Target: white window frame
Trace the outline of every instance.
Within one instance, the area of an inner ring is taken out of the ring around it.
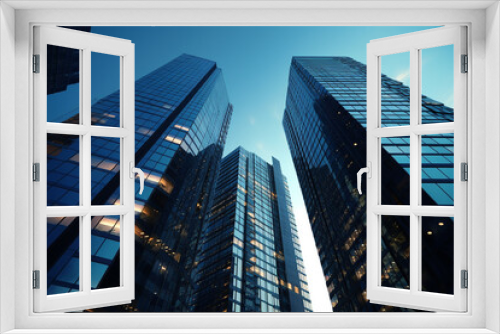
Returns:
[[[374,40],[367,45],[367,160],[371,176],[367,181],[367,298],[373,303],[411,308],[430,311],[454,311],[463,312],[467,310],[467,290],[461,287],[461,270],[467,270],[467,181],[461,181],[461,163],[467,163],[467,73],[462,73],[461,68],[462,55],[467,55],[466,26],[456,26],[442,27]],[[422,100],[421,84],[422,70],[421,50],[438,47],[447,45],[453,45],[453,57],[454,122],[423,124],[421,120]],[[453,245],[453,294],[445,294],[422,291],[422,233],[421,221],[422,217],[453,217]],[[420,136],[424,135],[454,133],[454,206],[425,206],[421,204],[422,178],[422,169]],[[383,56],[405,53],[409,52],[410,98],[410,125],[383,127],[381,105],[381,81]],[[382,266],[381,233],[382,216],[405,216],[409,218],[409,242],[410,246],[409,267],[410,276],[408,289],[386,287],[381,285]],[[382,205],[382,155],[381,138],[407,136],[410,140],[410,203],[406,205]]]
[[[39,73],[33,74],[34,94],[34,162],[39,164],[39,181],[33,184],[34,216],[34,254],[33,259],[34,269],[39,271],[38,289],[34,289],[34,312],[65,311],[72,311],[104,306],[130,303],[134,299],[135,281],[134,260],[135,232],[135,183],[133,171],[135,160],[135,120],[134,105],[135,101],[134,88],[135,83],[134,66],[134,44],[127,40],[56,27],[34,26],[34,54],[39,55]],[[79,124],[47,122],[47,45],[52,45],[79,50],[80,68]],[[47,217],[79,217],[79,292],[47,295]],[[47,134],[78,135],[80,140],[79,157],[79,187],[80,197],[78,206],[47,206]],[[91,290],[91,224],[92,216],[104,216],[115,215],[120,216],[119,248],[120,256],[119,287]],[[97,52],[118,57],[120,62],[119,77],[120,97],[119,126],[115,127],[91,125],[91,52]],[[120,205],[91,205],[91,137],[114,138],[120,140]]]
[[[235,3],[175,1],[149,2],[80,1],[76,2],[12,1],[0,3],[0,56],[2,75],[0,79],[0,218],[0,270],[0,331],[16,329],[15,333],[37,333],[39,329],[59,329],[63,333],[76,332],[70,329],[88,329],[88,333],[100,333],[123,329],[130,333],[156,329],[163,333],[196,332],[227,333],[257,331],[265,332],[308,333],[398,333],[491,333],[500,332],[499,312],[500,230],[497,223],[500,219],[500,174],[498,168],[500,161],[500,137],[498,133],[500,101],[500,13],[497,1],[398,1],[396,6],[395,2],[377,1],[296,1],[292,2],[276,1]],[[468,131],[470,160],[469,203],[469,233],[471,240],[468,250],[469,285],[468,294],[469,307],[467,313],[401,314],[221,314],[56,314],[34,314],[31,285],[32,211],[31,193],[32,117],[31,47],[33,24],[56,24],[65,25],[334,25],[423,25],[464,24],[469,27],[470,58]],[[15,207],[15,211],[4,209]]]

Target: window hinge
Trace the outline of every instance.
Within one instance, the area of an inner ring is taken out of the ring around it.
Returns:
[[[467,289],[468,287],[468,271],[466,270],[461,270],[461,288],[463,289]]]
[[[38,182],[40,181],[40,163],[34,163],[33,166],[33,171],[32,169],[33,175],[33,181]]]
[[[468,55],[462,54],[461,57],[461,73],[468,73]]]
[[[461,181],[468,181],[468,164],[466,163],[461,163]]]
[[[38,270],[34,270],[33,273],[33,278],[32,276],[33,281],[32,285],[33,289],[40,289],[40,271]]]
[[[34,54],[33,57],[33,73],[40,73],[40,55],[38,54]]]

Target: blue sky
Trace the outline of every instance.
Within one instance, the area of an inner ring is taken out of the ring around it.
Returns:
[[[366,45],[370,40],[427,29],[429,27],[93,27],[91,32],[132,40],[136,47],[136,78],[139,78],[183,53],[187,53],[212,60],[222,69],[231,103],[235,106],[226,146],[225,155],[240,145],[270,162],[272,155],[280,160],[283,172],[288,178],[296,217],[299,229],[314,307],[315,311],[331,311],[324,281],[311,234],[301,193],[281,123],[284,110],[290,63],[293,56],[348,56],[366,64]],[[446,61],[453,49],[444,47],[431,51],[425,51],[423,61],[423,88],[424,94],[453,107],[452,94],[452,62]],[[382,60],[384,74],[408,84],[409,57],[396,55],[385,57],[393,59],[386,61]],[[101,75],[110,64],[104,59],[99,66],[92,66],[92,76],[99,76],[99,80],[92,80],[92,90],[104,96],[115,90],[117,85],[115,76],[106,77]]]

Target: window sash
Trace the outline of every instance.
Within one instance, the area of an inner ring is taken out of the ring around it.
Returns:
[[[40,181],[34,184],[34,270],[40,270],[39,289],[34,289],[34,312],[60,311],[64,312],[125,303],[129,303],[134,295],[134,177],[130,173],[134,163],[135,148],[134,109],[134,45],[129,41],[61,28],[39,26],[34,29],[34,54],[40,54],[40,72],[34,75],[34,108],[35,112],[34,131],[34,162],[40,162]],[[47,121],[47,44],[80,50],[80,103],[79,108],[80,124],[52,123]],[[80,291],[47,296],[47,217],[79,217],[79,281]],[[47,206],[47,134],[77,135],[80,139],[79,155],[80,183],[80,206]],[[115,128],[91,125],[91,52],[96,52],[120,56],[120,90],[121,94],[120,111],[120,126]],[[91,290],[91,216],[120,215],[120,287]],[[120,205],[91,205],[91,140],[92,136],[120,138]]]
[[[460,164],[467,161],[467,126],[466,122],[467,92],[467,76],[460,73],[461,55],[466,53],[466,27],[452,26],[370,41],[367,48],[367,163],[373,167],[367,184],[367,297],[372,302],[380,304],[432,311],[456,311],[465,312],[467,308],[467,290],[461,288],[461,270],[467,270],[467,183],[460,181]],[[420,50],[446,45],[454,45],[454,122],[446,123],[420,124],[421,96],[420,80],[421,76]],[[449,295],[421,291],[421,218],[426,216],[435,217],[454,217],[454,295]],[[454,133],[454,206],[420,206],[421,178],[421,151],[420,136],[426,134]],[[410,52],[410,126],[381,127],[381,56],[403,52]],[[381,286],[381,215],[398,215],[410,217],[410,290]],[[381,138],[399,136],[410,136],[410,205],[381,205],[381,152]]]

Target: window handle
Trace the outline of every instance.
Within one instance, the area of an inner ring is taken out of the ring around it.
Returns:
[[[139,194],[142,194],[144,189],[144,185],[145,175],[143,171],[139,168],[135,168],[133,162],[130,162],[130,176],[133,180],[135,178],[135,174],[138,174],[140,179],[140,187]]]
[[[361,195],[362,193],[361,187],[362,183],[362,174],[366,173],[368,178],[371,178],[371,162],[368,162],[368,166],[360,169],[357,173],[357,189],[359,194]]]

